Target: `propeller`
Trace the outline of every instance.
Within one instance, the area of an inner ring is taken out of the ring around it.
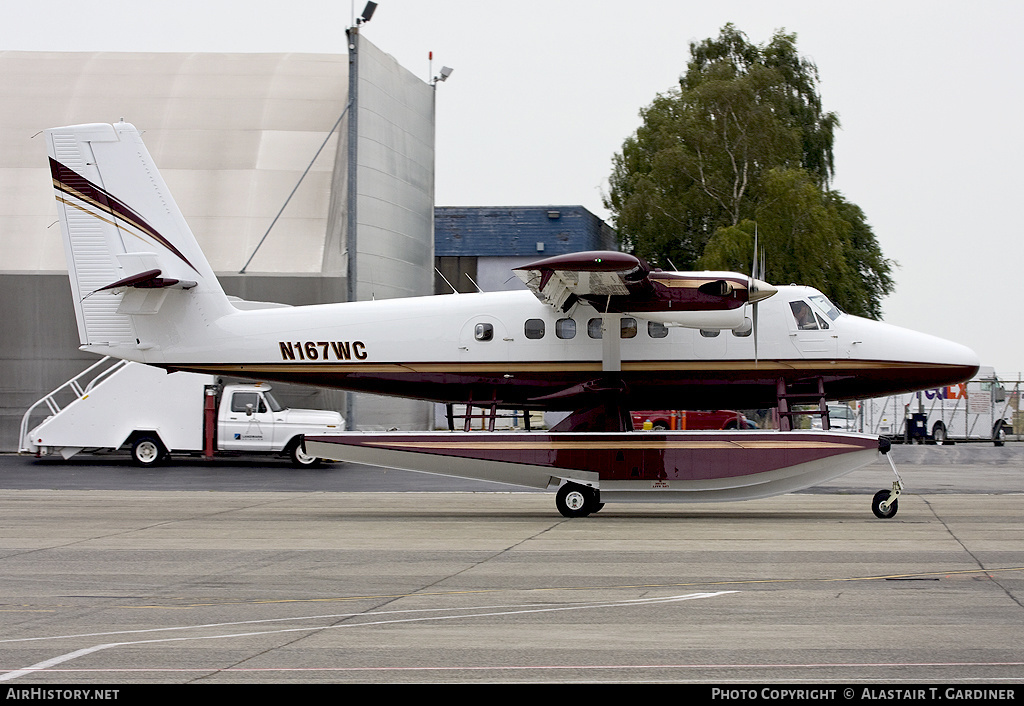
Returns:
[[[765,255],[762,250],[759,254],[757,225],[755,224],[754,244],[751,274],[748,279],[748,302],[751,306],[752,320],[752,333],[754,341],[754,349],[755,367],[758,361],[758,302],[773,295],[779,290],[762,279],[765,271]]]

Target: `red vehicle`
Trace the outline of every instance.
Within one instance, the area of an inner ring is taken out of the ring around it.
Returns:
[[[658,410],[656,411],[635,411],[631,412],[634,428],[638,430],[643,429],[645,421],[650,421],[654,430],[714,430],[737,429],[753,429],[757,427],[741,413],[731,410],[698,411],[692,410]]]

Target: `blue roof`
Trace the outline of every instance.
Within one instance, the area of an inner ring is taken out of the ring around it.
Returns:
[[[616,232],[584,207],[578,206],[485,207],[435,207],[435,257],[476,257],[551,256],[588,250],[617,250]]]

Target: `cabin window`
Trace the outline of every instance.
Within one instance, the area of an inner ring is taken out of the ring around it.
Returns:
[[[489,323],[479,323],[475,325],[474,336],[477,341],[489,341],[493,339],[493,325]]]
[[[732,332],[735,337],[747,337],[751,336],[752,332],[752,326],[745,326],[739,329],[733,329]]]
[[[790,306],[799,330],[819,330],[813,313],[809,305],[801,300],[790,302]]]
[[[527,339],[540,339],[544,337],[545,333],[545,322],[541,319],[528,319],[525,323],[524,332]]]
[[[668,327],[660,322],[648,321],[648,333],[649,337],[657,339],[658,338],[665,338],[668,334]]]
[[[265,413],[267,410],[259,394],[255,392],[237,392],[232,395],[231,412],[246,413],[251,405],[252,412],[261,413]]]
[[[637,334],[638,329],[636,319],[629,317],[622,317],[620,320],[620,338],[634,338]],[[588,321],[588,334],[591,339],[602,339],[602,318],[593,318]]]
[[[816,314],[816,318],[819,325],[820,329],[825,330],[829,329],[829,325],[820,315]]]
[[[557,320],[555,324],[555,333],[557,338],[562,339],[573,339],[576,334],[576,323],[574,319],[570,318],[563,318]]]
[[[712,338],[716,337],[720,335],[721,331],[717,329],[700,329],[701,336],[708,338]]]

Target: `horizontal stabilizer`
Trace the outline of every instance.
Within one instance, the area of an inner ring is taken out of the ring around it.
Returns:
[[[198,284],[194,281],[186,281],[159,277],[163,273],[158,268],[124,278],[100,288],[95,291],[102,291],[128,287],[157,289],[172,287],[182,289],[190,289]]]

